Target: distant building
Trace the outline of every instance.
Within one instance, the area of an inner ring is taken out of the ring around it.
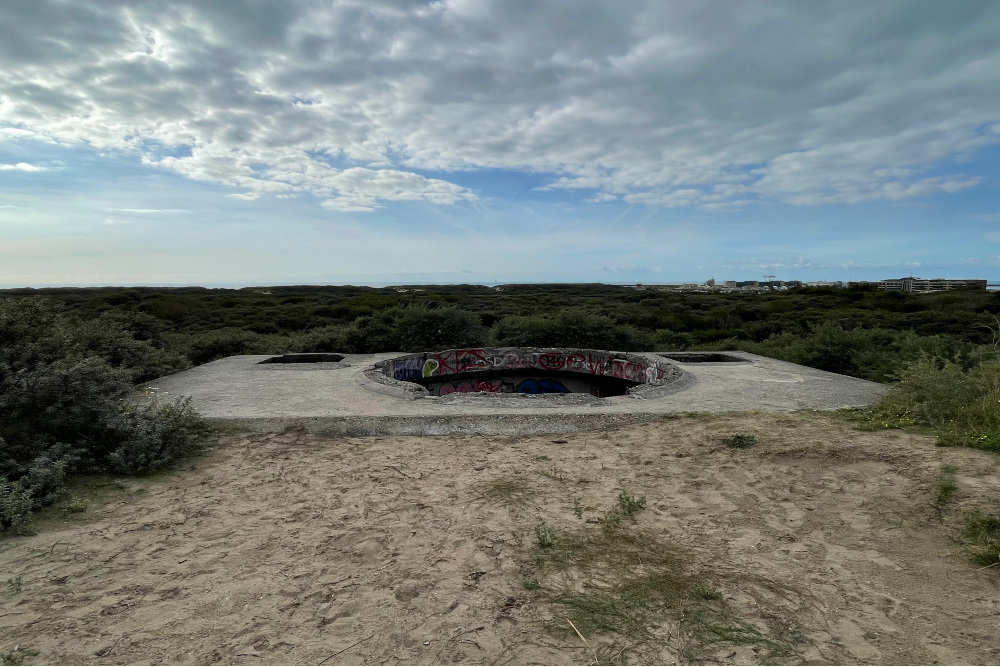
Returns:
[[[942,278],[926,279],[911,276],[906,278],[881,280],[878,284],[878,289],[886,291],[899,291],[915,293],[925,293],[946,291],[960,289],[987,289],[987,280],[971,279],[946,279]]]

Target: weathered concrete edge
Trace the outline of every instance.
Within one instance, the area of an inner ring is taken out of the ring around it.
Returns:
[[[308,432],[323,435],[358,436],[424,436],[458,434],[507,435],[557,434],[623,426],[654,421],[670,415],[661,413],[552,414],[536,415],[510,413],[493,415],[422,416],[417,415],[321,417],[293,417],[206,418],[209,423],[254,432],[280,432],[291,429],[303,429]]]

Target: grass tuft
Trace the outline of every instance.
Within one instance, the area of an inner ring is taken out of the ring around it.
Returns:
[[[0,664],[5,665],[10,665],[14,666],[24,664],[24,660],[30,660],[39,655],[38,651],[22,648],[19,645],[14,647],[11,651],[0,653]]]
[[[752,447],[758,444],[758,438],[751,434],[744,434],[740,433],[723,439],[723,444],[729,448],[740,449],[744,449]]]
[[[527,480],[517,475],[502,477],[487,483],[481,488],[480,497],[489,501],[514,506],[525,505],[534,494],[535,490]]]
[[[12,595],[15,595],[21,593],[23,589],[23,581],[22,576],[18,575],[18,576],[8,579],[6,583],[9,590]]]
[[[77,496],[70,496],[61,506],[62,510],[67,513],[85,513],[89,506],[88,501]]]
[[[995,567],[1000,566],[1000,514],[988,514],[977,509],[966,517],[963,536],[967,541],[967,552],[972,561],[983,567]]]

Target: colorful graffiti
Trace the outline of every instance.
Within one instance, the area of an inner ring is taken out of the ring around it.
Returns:
[[[493,393],[548,394],[557,394],[573,393],[560,380],[549,378],[526,378],[515,385],[514,381],[501,379],[479,380],[466,380],[454,382],[445,382],[439,385],[430,385],[434,394],[445,396],[455,393],[474,393],[478,392]]]
[[[552,379],[526,379],[517,386],[517,392],[523,394],[542,394],[565,393],[570,393],[570,390],[565,387],[562,382]]]
[[[667,371],[655,364],[628,359],[613,353],[594,351],[559,351],[527,352],[514,349],[488,350],[481,348],[444,351],[394,360],[392,368],[392,377],[398,380],[409,381],[473,372],[521,370],[566,371],[613,377],[641,384],[657,384],[666,377]]]
[[[502,393],[505,387],[501,380],[480,380],[478,381],[465,381],[454,383],[448,382],[444,383],[440,386],[439,395],[444,396],[454,393],[472,393],[476,392],[497,393]]]

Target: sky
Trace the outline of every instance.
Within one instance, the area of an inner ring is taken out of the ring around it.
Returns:
[[[228,0],[224,1],[6,0],[0,3],[0,286],[89,285],[237,285],[563,282],[662,283],[715,280],[876,280],[894,276],[1000,279],[1000,2],[993,0],[841,0],[804,2],[521,0]]]

